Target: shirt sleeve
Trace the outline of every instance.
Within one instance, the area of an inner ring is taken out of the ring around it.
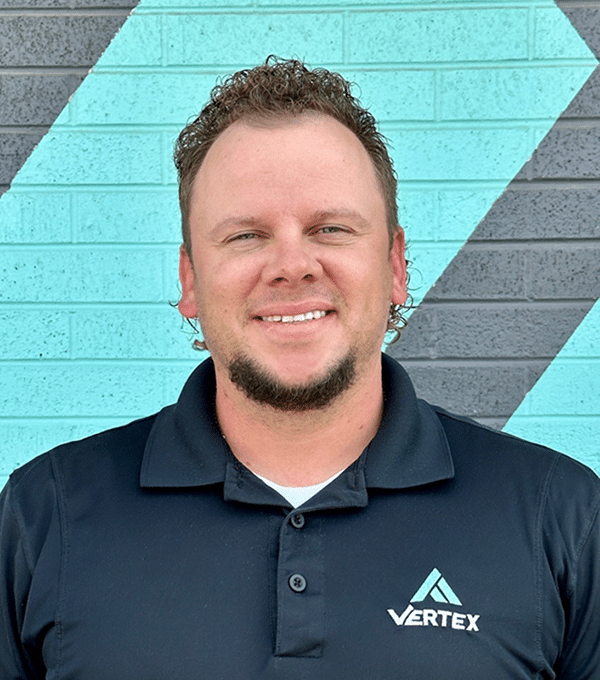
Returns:
[[[557,677],[561,680],[600,680],[600,515],[597,508],[596,513],[583,543],[576,568],[576,579],[574,587],[565,604],[566,622],[566,631],[564,644],[557,671]]]
[[[0,677],[6,680],[35,680],[42,677],[36,673],[22,641],[22,633],[32,574],[18,516],[14,509],[10,481],[0,495]]]

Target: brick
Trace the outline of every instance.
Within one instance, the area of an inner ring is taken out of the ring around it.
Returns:
[[[436,192],[429,190],[415,190],[402,187],[398,193],[399,222],[405,229],[407,238],[411,240],[413,233],[418,234],[419,240],[435,240],[438,235],[436,209]]]
[[[162,17],[157,15],[148,15],[133,13],[123,25],[116,39],[96,63],[95,71],[105,67],[148,66],[160,66],[162,62],[161,27]],[[188,20],[185,14],[181,16],[182,20]]]
[[[534,14],[534,33],[535,37],[533,54],[535,59],[559,59],[563,58],[580,59],[585,59],[593,56],[586,44],[575,30],[564,13],[553,7],[537,7]]]
[[[586,43],[596,56],[600,57],[600,9],[596,3],[590,3],[591,6],[585,6],[584,2],[577,6],[573,6],[559,0],[556,3],[566,15],[572,24]]]
[[[583,247],[577,246],[554,248],[541,248],[533,250],[529,253],[531,277],[531,297],[535,299],[587,299],[596,300],[600,295],[600,243]]]
[[[355,93],[364,107],[371,111],[378,122],[389,121],[434,120],[435,116],[434,102],[435,98],[435,71],[420,70],[366,71],[350,71],[344,70],[343,75],[349,80],[357,84]]]
[[[123,249],[117,251],[65,248],[42,251],[8,249],[0,255],[0,301],[23,302],[157,302],[163,300],[162,287],[163,254],[158,251],[129,250]]]
[[[412,296],[414,304],[418,304],[425,295],[450,264],[460,247],[460,243],[441,244],[441,245],[424,242],[412,242],[410,229],[407,233],[407,249],[406,256],[410,263],[409,270],[409,291]]]
[[[311,64],[338,62],[343,61],[342,38],[342,18],[340,14],[317,13],[286,14],[165,15],[165,33],[168,37],[167,64],[172,65],[223,64],[243,64],[254,65],[263,61],[269,53],[287,57],[294,55],[310,59]]]
[[[500,431],[502,430],[507,420],[507,417],[499,418],[495,418],[491,417],[483,418],[480,417],[475,420],[483,425],[490,428]]]
[[[47,365],[42,371],[39,365],[25,366],[6,365],[0,375],[0,411],[6,417],[98,417],[133,418],[152,413],[164,406],[162,375],[166,367],[129,364],[117,362],[110,366],[87,363],[64,362],[64,365]]]
[[[81,125],[120,125],[151,124],[164,126],[170,124],[183,128],[190,116],[197,115],[207,100],[210,92],[216,81],[216,76],[211,74],[135,73],[104,73],[100,70],[91,74],[80,89],[74,104],[77,123]]]
[[[43,136],[43,132],[15,133],[0,132],[0,158],[3,160],[0,164],[0,183],[5,184],[10,184],[16,174],[33,150]]]
[[[166,8],[175,7],[179,9],[186,7],[193,11],[198,11],[199,4],[193,0],[144,0],[142,8],[144,10],[156,8]],[[254,4],[254,0],[211,0],[202,3],[202,9],[205,10],[215,8],[222,8],[234,9],[240,7],[248,7]]]
[[[159,134],[149,132],[145,133],[121,132],[97,132],[60,131],[53,128],[43,139],[35,153],[28,161],[19,175],[18,180],[19,186],[33,184],[119,184],[158,183],[162,182],[161,163],[162,151]]]
[[[2,8],[7,9],[15,8],[36,10],[43,9],[104,9],[111,10],[116,8],[133,9],[137,3],[135,0],[2,0]]]
[[[439,217],[438,240],[457,240],[464,241],[470,236],[473,229],[485,216],[499,193],[500,188],[493,190],[480,188],[467,190],[447,188],[439,191]]]
[[[600,237],[600,191],[573,186],[563,189],[551,188],[522,191],[508,188],[497,200],[472,235],[471,240],[500,239],[504,240],[553,239],[575,238],[580,239],[591,239]]]
[[[504,429],[508,432],[562,452],[576,459],[592,468],[600,476],[600,454],[598,450],[598,441],[600,441],[600,417],[591,415],[566,417],[552,416],[528,416],[514,415]]]
[[[598,339],[600,336],[600,302],[596,302],[571,337],[561,352],[561,358],[577,357],[582,358],[590,358],[598,356]]]
[[[579,66],[557,66],[550,69],[546,67],[501,69],[454,69],[442,72],[441,77],[440,98],[441,116],[442,120],[504,120],[548,119],[553,121],[575,96],[582,86],[589,71]],[[476,96],[456,96],[457,92],[476,93]]]
[[[164,243],[173,244],[175,251],[181,240],[180,216],[176,187],[168,191],[158,188],[153,191],[78,192],[73,197],[76,213],[76,241],[82,243]]]
[[[540,385],[543,389],[534,389],[528,397],[530,415],[561,415],[565,414],[580,415],[600,415],[600,401],[598,397],[600,386],[600,364],[597,359],[588,361],[571,361],[567,360],[554,363],[543,376],[543,381]]]
[[[20,310],[0,313],[0,336],[2,340],[0,347],[0,359],[14,360],[37,359],[61,359],[68,358],[70,345],[68,312],[55,312],[44,310],[32,310],[22,307]]]
[[[527,58],[527,9],[500,9],[496,7],[492,9],[467,10],[452,8],[436,11],[387,12],[351,12],[348,17],[347,43],[353,61],[371,63],[377,62],[424,63],[451,61],[491,61]]]
[[[178,194],[178,181],[177,172],[173,160],[172,153],[178,136],[184,126],[182,125],[176,128],[164,132],[162,138],[163,148],[169,152],[162,155],[162,161],[163,183],[173,195]]]
[[[471,248],[467,245],[460,251],[428,294],[428,298],[433,301],[446,299],[465,300],[493,300],[497,299],[514,300],[522,300],[526,299],[525,276],[526,254],[518,249],[492,248]]]
[[[68,194],[61,193],[53,194],[40,193],[22,194],[12,192],[3,197],[0,201],[0,243],[24,244],[31,243],[65,243],[71,240],[70,232],[70,203]]]
[[[127,17],[123,15],[91,15],[87,16],[67,15],[17,15],[0,15],[0,59],[0,65],[21,66],[91,66],[95,63]]]
[[[387,348],[387,353],[401,361],[405,359],[428,359],[437,358],[436,348],[439,340],[439,316],[436,309],[423,302],[409,317],[408,325],[403,329],[400,340]]]
[[[433,363],[429,366],[416,365],[405,361],[404,366],[414,383],[418,396],[432,403],[443,407],[452,412],[473,417],[509,416],[524,397],[524,370],[522,366],[508,363],[472,366],[458,365],[450,366]]]
[[[507,127],[486,129],[432,129],[396,130],[384,128],[384,132],[391,140],[397,172],[401,180],[480,180],[484,177],[489,180],[509,180],[519,168],[523,161],[530,153],[529,135],[525,129]]]
[[[178,276],[179,266],[179,248],[169,247],[165,249],[164,258],[164,291],[163,298],[171,302],[177,302],[181,295],[181,289]]]
[[[347,0],[319,0],[318,4],[315,0],[282,0],[257,0],[258,7],[274,7],[281,6],[285,7],[308,6],[313,6],[317,4],[321,7],[344,7],[350,4]],[[361,0],[360,6],[365,6],[374,5],[378,6],[393,5],[414,4],[414,0]],[[428,4],[440,4],[448,0],[428,0]],[[155,1],[160,2],[160,0]]]
[[[0,199],[0,243],[10,243],[19,240],[24,231],[23,226],[23,200],[13,194],[7,194]]]
[[[592,125],[584,127],[568,128],[556,127],[551,130],[541,143],[529,164],[532,179],[578,179],[583,178],[596,179],[600,174],[600,126]]]
[[[186,381],[191,373],[201,361],[205,360],[210,355],[205,351],[190,350],[191,361],[180,361],[169,365],[169,371],[164,375],[165,387],[165,397],[166,403],[174,403],[177,399]]]
[[[440,305],[429,305],[425,302],[412,315],[400,342],[392,351],[397,358],[450,359],[467,359],[540,358],[552,360],[580,323],[589,309],[589,304],[563,306],[533,305],[501,305],[477,306],[447,303]],[[555,322],[560,317],[560,324]]]
[[[79,359],[93,358],[100,359],[183,359],[194,360],[195,356],[191,348],[192,334],[188,324],[184,322],[178,311],[165,304],[160,307],[154,307],[145,309],[121,307],[113,308],[97,305],[94,310],[77,310],[73,315],[73,357]]]
[[[45,75],[0,75],[0,119],[3,125],[21,126],[38,125],[51,125],[67,102],[68,99],[81,83],[84,77],[75,74],[63,75],[43,74]]]
[[[596,68],[592,74],[562,115],[562,119],[581,118],[595,118],[600,117],[600,68]]]

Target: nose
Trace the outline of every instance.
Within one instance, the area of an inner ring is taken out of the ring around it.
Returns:
[[[303,235],[294,235],[283,238],[275,239],[270,254],[269,260],[264,269],[263,276],[266,283],[270,285],[286,285],[294,286],[304,280],[308,281],[317,279],[322,274],[322,267],[314,252],[315,246]]]

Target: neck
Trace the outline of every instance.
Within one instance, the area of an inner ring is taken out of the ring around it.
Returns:
[[[236,458],[251,470],[283,486],[306,486],[322,482],[344,469],[356,460],[377,432],[383,412],[383,394],[381,380],[381,360],[378,356],[376,364],[333,402],[325,408],[305,411],[282,412],[269,406],[259,404],[249,399],[217,369],[216,414],[223,434]]]

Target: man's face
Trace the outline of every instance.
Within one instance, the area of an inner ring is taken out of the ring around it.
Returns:
[[[182,248],[180,267],[182,297],[179,307],[183,316],[198,318],[219,379],[227,377],[231,366],[245,358],[284,387],[300,387],[320,381],[348,357],[354,357],[356,378],[362,377],[367,370],[380,370],[380,349],[385,332],[390,301],[401,305],[406,299],[402,233],[397,234],[390,252],[384,200],[370,158],[357,137],[344,126],[328,116],[309,114],[287,121],[259,127],[240,120],[224,131],[211,147],[195,179],[190,208],[191,260]]]

